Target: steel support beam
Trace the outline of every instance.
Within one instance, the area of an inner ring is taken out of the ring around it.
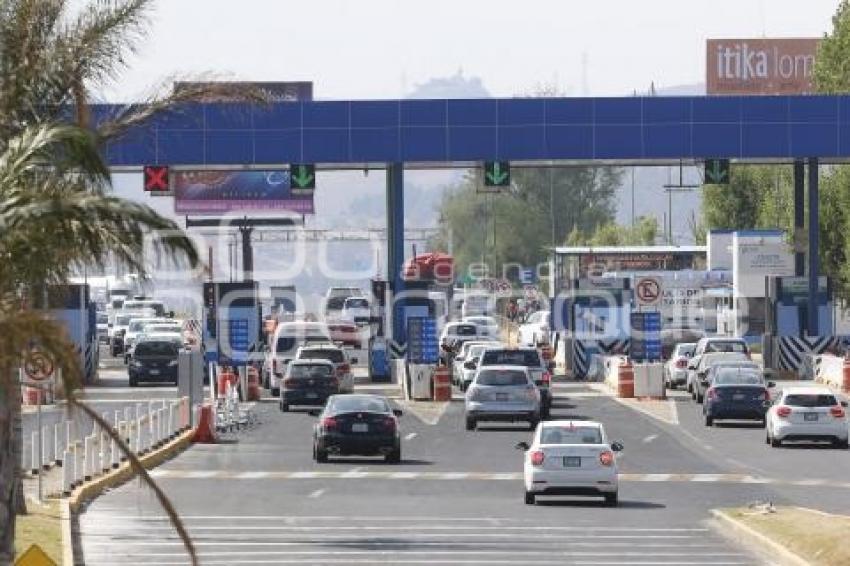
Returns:
[[[391,290],[391,299],[387,313],[392,317],[392,340],[399,346],[406,343],[404,323],[404,281],[402,277],[404,258],[404,166],[401,162],[388,164],[386,172],[387,254],[387,277]]]
[[[243,281],[247,282],[253,280],[253,260],[252,237],[253,227],[245,225],[241,225],[239,229],[242,238],[241,245],[242,243],[243,275]]]
[[[802,160],[796,160],[793,166],[794,188],[794,233],[795,255],[795,275],[801,277],[805,275],[805,253],[801,247],[802,241],[801,241],[805,228],[805,162]]]
[[[819,166],[817,158],[809,158],[809,167],[808,208],[808,230],[809,234],[808,241],[809,268],[808,275],[808,335],[815,336],[819,335],[818,312],[819,246]]]

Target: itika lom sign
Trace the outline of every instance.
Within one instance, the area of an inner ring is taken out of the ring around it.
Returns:
[[[804,94],[813,92],[812,79],[819,38],[794,38],[772,39],[707,39],[706,93],[710,95]]]

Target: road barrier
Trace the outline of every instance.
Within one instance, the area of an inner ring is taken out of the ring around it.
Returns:
[[[629,359],[627,358],[618,365],[617,396],[621,398],[633,398],[635,395],[635,374],[634,367]]]
[[[433,376],[434,400],[441,402],[450,401],[452,394],[449,370],[448,366],[438,366],[435,371]]]
[[[811,356],[807,365],[813,368],[811,378],[818,383],[822,383],[846,393],[850,393],[850,359],[829,354],[820,354]]]
[[[663,364],[659,363],[643,363],[634,365],[634,385],[633,389],[634,397],[642,399],[654,399],[658,400],[666,398],[666,393],[663,374]]]
[[[89,434],[81,437],[77,435],[79,428],[70,420],[43,427],[39,452],[39,430],[32,433],[31,457],[29,467],[33,475],[45,473],[55,466],[61,467],[60,493],[67,496],[77,487],[119,467],[125,456],[114,439],[95,422]],[[123,411],[115,410],[111,418],[105,413],[103,417],[124,441],[134,454],[141,455],[173,438],[190,427],[188,396],[177,400],[165,400],[156,408],[153,401],[149,402],[147,411],[143,411],[141,402]]]

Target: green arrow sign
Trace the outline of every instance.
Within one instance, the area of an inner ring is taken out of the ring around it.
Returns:
[[[730,180],[730,163],[729,159],[706,159],[705,164],[705,182],[708,184],[729,184]]]
[[[315,189],[315,164],[293,164],[291,167],[291,187],[297,189]]]
[[[484,182],[485,186],[504,187],[510,186],[510,164],[506,161],[489,161],[484,163]]]

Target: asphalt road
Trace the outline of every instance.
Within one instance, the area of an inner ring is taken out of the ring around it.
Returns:
[[[484,426],[474,433],[463,430],[462,403],[452,402],[436,424],[429,425],[408,410],[402,420],[403,464],[391,466],[372,459],[343,458],[321,466],[311,460],[310,432],[315,419],[305,413],[281,414],[273,402],[257,405],[261,426],[241,434],[235,443],[195,446],[153,473],[187,523],[204,564],[637,564],[758,564],[761,560],[723,536],[708,522],[710,509],[766,501],[846,512],[850,499],[850,485],[842,473],[850,463],[850,451],[792,448],[775,450],[764,444],[763,429],[727,427],[704,429],[696,405],[685,399],[675,400],[679,424],[666,424],[581,384],[558,385],[553,418],[592,418],[604,421],[610,436],[627,446],[621,458],[620,507],[608,509],[595,499],[545,499],[531,507],[522,502],[521,455],[513,446],[531,435],[524,426]],[[132,482],[97,499],[79,519],[86,564],[186,564],[185,553],[150,491]]]

